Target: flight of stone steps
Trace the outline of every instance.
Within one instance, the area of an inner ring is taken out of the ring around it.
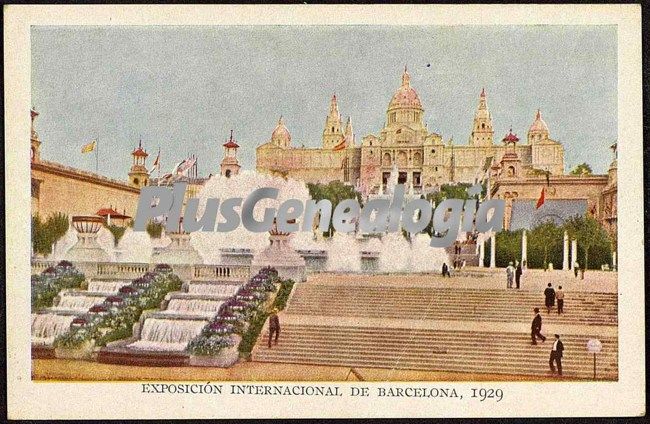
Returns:
[[[311,284],[298,284],[287,309],[290,314],[369,317],[376,318],[451,320],[464,320],[480,322],[528,322],[532,320],[534,307],[539,307],[545,322],[552,323],[596,325],[617,325],[617,298],[615,293],[565,292],[565,314],[558,316],[555,309],[550,315],[546,313],[543,294],[531,291],[487,289],[407,287],[368,285],[349,285],[343,286]]]
[[[586,349],[587,339],[598,338],[604,346],[597,360],[597,378],[618,379],[617,354],[617,297],[616,293],[565,292],[565,314],[558,316],[555,309],[550,315],[545,312],[543,293],[528,291],[450,287],[425,287],[405,281],[403,285],[361,283],[337,284],[297,283],[282,316],[280,343],[268,350],[268,331],[265,327],[252,354],[253,361],[324,365],[363,368],[373,368],[544,376],[550,375],[548,362],[553,340],[552,328],[561,328],[565,352],[563,361],[565,377],[593,379],[593,357]],[[532,347],[530,337],[530,327],[534,306],[542,309],[543,332],[549,339]]]
[[[430,371],[445,371],[544,376],[549,372],[548,360],[553,341],[552,335],[543,343],[533,346],[527,333],[500,333],[368,327],[297,325],[283,325],[279,344],[270,349],[266,347],[269,335],[265,332],[254,352],[254,360],[261,362],[276,362],[368,368],[388,368]],[[563,362],[564,377],[593,378],[593,356],[586,351],[586,342],[594,335],[564,335],[562,339],[565,347]],[[597,359],[597,378],[617,379],[617,337],[601,337],[603,348]]]

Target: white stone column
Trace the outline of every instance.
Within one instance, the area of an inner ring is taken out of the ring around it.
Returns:
[[[612,260],[613,270],[616,270],[617,268],[617,253],[618,252],[614,251],[612,253]]]
[[[490,261],[490,268],[495,268],[496,266],[496,250],[495,252],[496,246],[496,235],[494,232],[491,236],[490,240],[491,244]]]
[[[479,262],[478,266],[481,267],[485,266],[484,265],[484,260],[485,240],[483,240],[478,244],[479,254]]]
[[[576,261],[578,260],[577,255],[577,240],[571,240],[571,270],[573,270]]]
[[[563,241],[563,264],[562,269],[565,271],[570,269],[569,266],[569,240],[567,231],[564,232]]]
[[[521,262],[522,268],[525,262],[527,266],[527,231],[523,229],[522,238],[522,245]]]

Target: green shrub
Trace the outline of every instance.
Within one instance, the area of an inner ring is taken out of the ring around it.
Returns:
[[[105,225],[106,228],[110,231],[114,238],[114,245],[116,246],[118,245],[120,240],[123,236],[125,232],[126,228],[127,227],[122,227],[114,225]]]

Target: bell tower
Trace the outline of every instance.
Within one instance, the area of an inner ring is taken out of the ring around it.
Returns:
[[[226,141],[223,145],[224,149],[224,156],[221,162],[220,168],[220,172],[222,176],[229,178],[234,175],[238,174],[241,167],[238,162],[237,155],[237,150],[239,146],[236,142],[233,137],[233,129],[230,132],[230,139]]]
[[[472,131],[469,142],[469,145],[474,146],[491,146],[493,143],[493,139],[494,133],[492,123],[491,115],[488,110],[486,94],[484,88],[483,88],[480,94],[478,108],[475,114]]]
[[[344,135],[342,128],[341,116],[338,109],[337,98],[335,94],[331,99],[329,113],[327,117],[323,133],[323,149],[332,149],[342,141]]]
[[[148,153],[142,148],[141,139],[138,146],[131,154],[133,158],[133,163],[129,173],[129,184],[135,187],[140,188],[149,184],[149,174],[146,165],[146,158],[148,157]]]

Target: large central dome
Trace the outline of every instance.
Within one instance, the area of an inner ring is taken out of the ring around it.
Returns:
[[[402,77],[402,85],[396,92],[389,103],[388,110],[402,108],[406,108],[423,110],[421,102],[417,93],[410,85],[410,75],[405,67]]]

